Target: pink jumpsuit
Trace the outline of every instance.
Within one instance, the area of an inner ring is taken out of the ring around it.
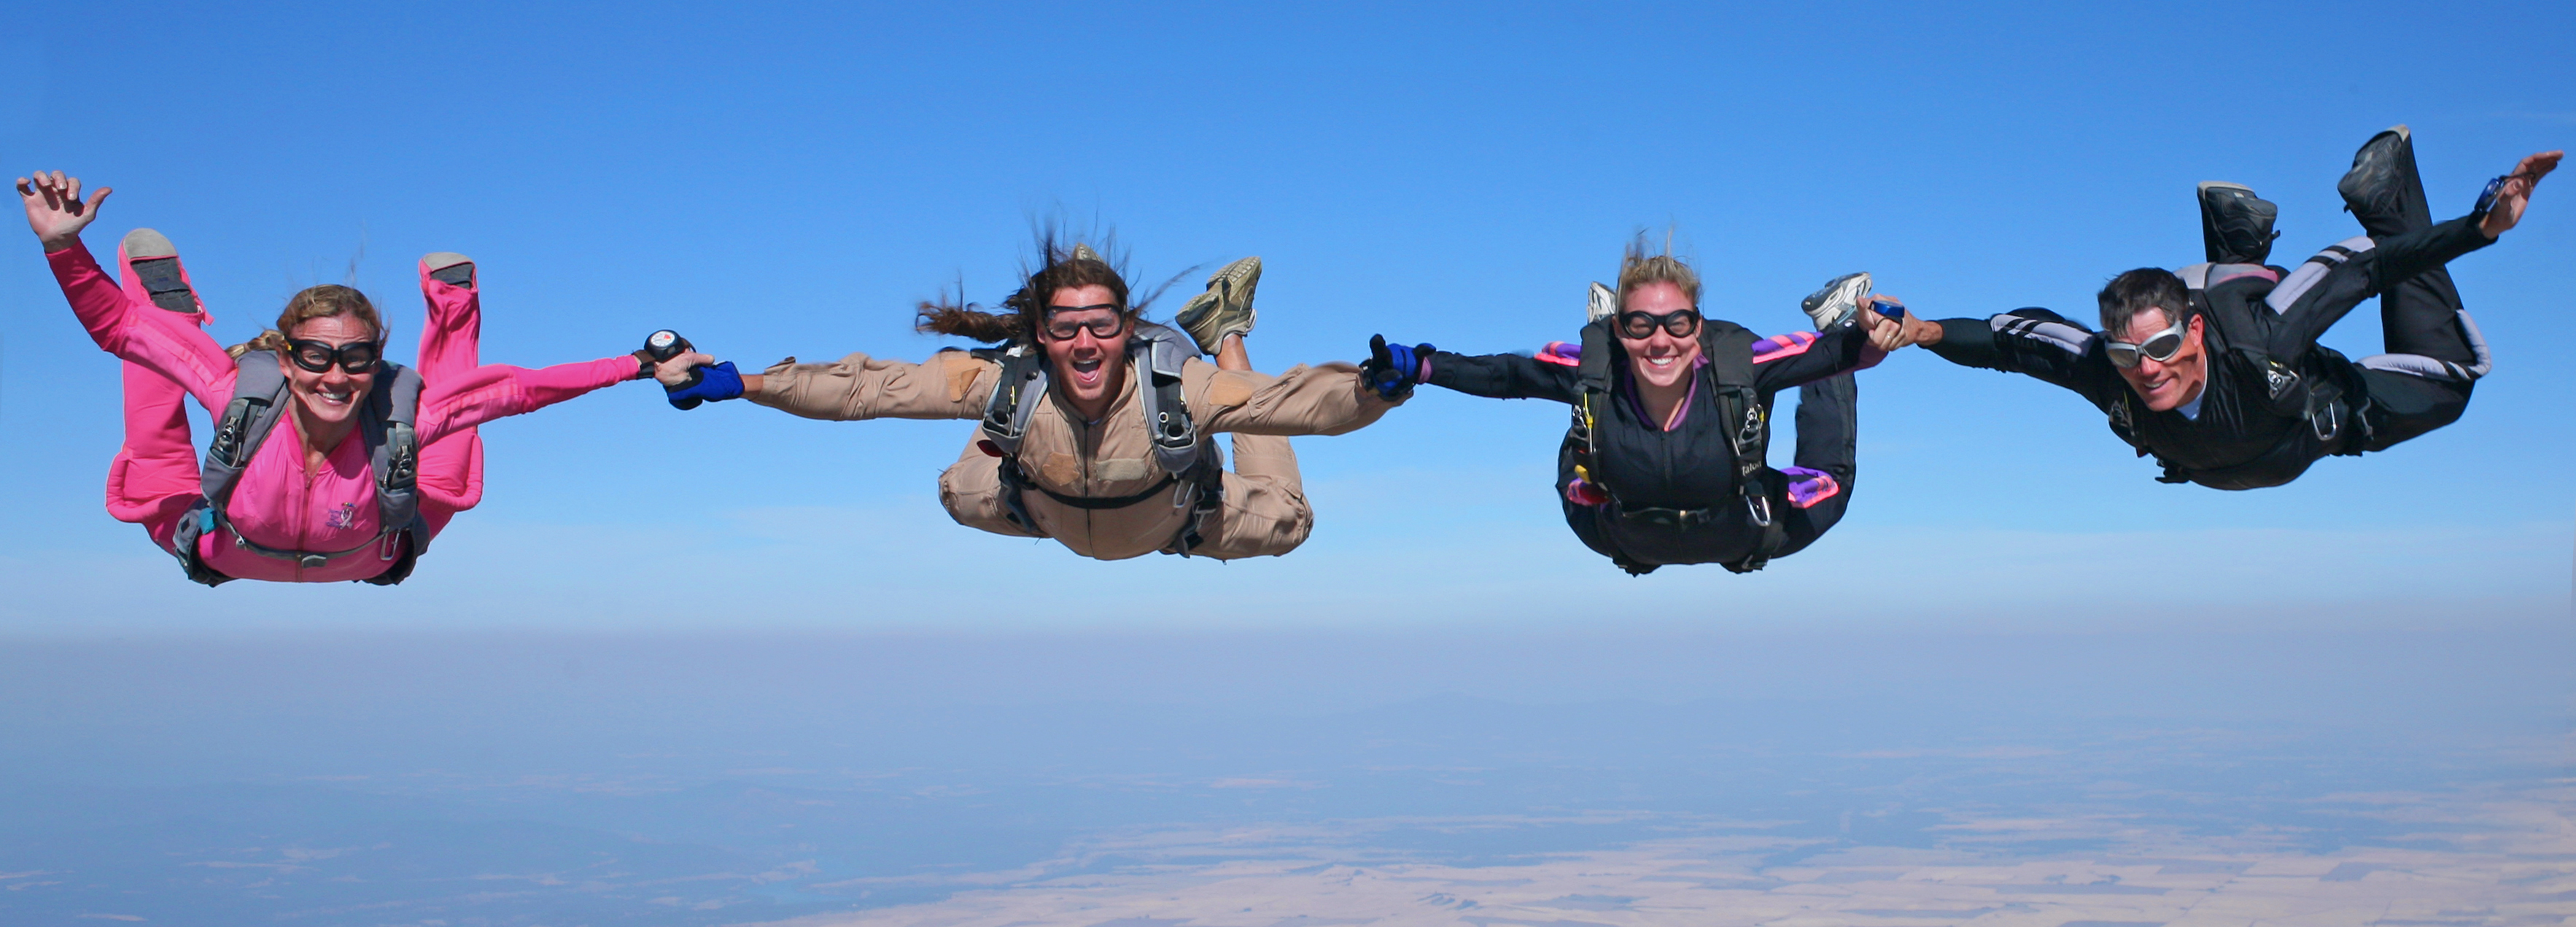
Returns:
[[[123,360],[126,440],[110,467],[106,508],[119,520],[143,524],[158,545],[170,550],[180,518],[200,495],[198,459],[182,404],[188,396],[219,417],[232,396],[235,363],[203,329],[208,316],[167,311],[150,302],[130,264],[120,255],[122,287],[107,276],[83,245],[46,255],[69,303],[98,346]],[[475,289],[438,282],[423,272],[421,282],[428,309],[417,366],[424,382],[416,425],[422,448],[418,478],[420,508],[431,534],[480,500],[482,451],[475,425],[505,416],[523,414],[637,376],[638,362],[626,355],[535,370],[478,363],[479,298]],[[367,544],[380,534],[374,479],[364,441],[356,431],[327,454],[323,466],[307,474],[302,443],[291,415],[271,434],[244,468],[227,509],[229,519],[250,541],[275,549],[333,553]],[[347,581],[377,576],[401,558],[401,540],[308,569],[293,560],[264,556],[237,546],[222,528],[202,535],[197,549],[210,567],[233,578],[294,582]],[[247,354],[240,363],[280,363],[273,353]]]

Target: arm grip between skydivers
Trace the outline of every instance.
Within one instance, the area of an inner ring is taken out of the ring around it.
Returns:
[[[1382,398],[1393,401],[1408,397],[1416,385],[1427,380],[1430,356],[1436,349],[1428,343],[1409,346],[1398,344],[1390,345],[1382,335],[1373,335],[1370,344],[1370,357],[1362,366],[1363,383]]]
[[[693,370],[694,381],[681,387],[666,387],[667,398],[674,407],[683,410],[690,410],[705,402],[738,399],[744,394],[743,380],[731,361],[710,365],[700,365]]]

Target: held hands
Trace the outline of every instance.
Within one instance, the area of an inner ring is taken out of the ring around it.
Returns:
[[[2528,156],[2520,161],[2513,172],[2491,182],[2487,193],[2481,196],[2474,213],[2482,213],[2480,231],[2491,240],[2517,225],[2539,180],[2557,167],[2563,156],[2564,151],[2549,151]]]
[[[1882,294],[1875,294],[1860,309],[1856,321],[1867,334],[1871,344],[1882,351],[1891,352],[1917,343],[1922,333],[1921,328],[1926,324],[1904,312],[1901,300]]]
[[[675,356],[655,366],[654,378],[665,386],[667,398],[676,409],[690,410],[705,402],[740,398],[745,392],[743,379],[731,362],[718,363],[712,356],[692,350]]]
[[[113,189],[101,186],[85,202],[81,197],[82,182],[59,171],[49,172],[37,171],[32,178],[21,177],[16,180],[16,188],[23,201],[31,229],[39,238],[47,254],[59,251],[77,242],[81,231],[96,218],[99,208]]]
[[[1388,344],[1382,335],[1373,335],[1370,343],[1371,357],[1361,365],[1362,382],[1365,387],[1376,392],[1379,397],[1391,401],[1399,401],[1410,396],[1414,386],[1427,379],[1429,359],[1434,347],[1428,343],[1409,346]]]

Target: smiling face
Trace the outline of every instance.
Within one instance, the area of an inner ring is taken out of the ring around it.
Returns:
[[[338,425],[352,421],[372,387],[376,369],[370,367],[366,373],[350,374],[335,364],[322,373],[310,372],[280,355],[278,361],[288,380],[290,393],[297,399],[307,421],[319,425]],[[304,320],[287,333],[290,339],[325,342],[335,346],[376,340],[380,334],[365,321],[346,313]]]
[[[1040,326],[1037,339],[1047,357],[1054,389],[1078,410],[1094,420],[1105,411],[1123,387],[1125,348],[1133,327],[1120,310],[1116,294],[1106,285],[1059,288],[1050,300],[1051,312]],[[1101,337],[1094,328],[1113,321],[1117,324],[1109,337]],[[1052,330],[1069,326],[1073,328],[1070,338],[1057,338]]]
[[[2207,377],[2207,355],[2204,347],[2202,318],[2195,315],[2188,324],[2182,347],[2169,359],[2161,362],[2142,356],[2134,368],[2114,367],[2145,403],[2149,410],[2158,412],[2176,409],[2199,395]],[[2133,314],[2124,332],[2109,333],[2116,340],[2133,342],[2137,339],[2147,338],[2170,327],[2171,319],[2162,309],[2150,308]]]
[[[1628,357],[1630,373],[1644,388],[1669,389],[1683,384],[1695,368],[1702,352],[1697,334],[1678,338],[1659,325],[1647,338],[1630,338],[1621,333],[1620,342]],[[1643,284],[1628,292],[1622,300],[1621,312],[1642,312],[1658,316],[1693,308],[1692,302],[1677,284],[1657,281]]]

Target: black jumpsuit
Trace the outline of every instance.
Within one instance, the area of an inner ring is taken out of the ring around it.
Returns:
[[[1612,408],[1595,426],[1601,480],[1617,494],[1614,505],[1585,505],[1568,498],[1567,487],[1574,477],[1572,456],[1561,452],[1555,489],[1571,528],[1587,546],[1637,573],[1665,564],[1735,563],[1752,554],[1763,537],[1737,492],[1737,464],[1707,365],[1697,371],[1685,418],[1669,433],[1644,415],[1622,361]],[[1753,383],[1766,409],[1777,391],[1800,386],[1795,465],[1830,475],[1840,490],[1803,508],[1789,503],[1782,484],[1769,487],[1774,511],[1786,530],[1777,557],[1805,548],[1840,519],[1849,501],[1855,473],[1856,387],[1849,372],[1863,364],[1867,338],[1860,330],[1847,326],[1818,335],[1800,351],[1787,346],[1765,351],[1780,339],[1756,343]],[[1435,351],[1428,383],[1488,398],[1536,398],[1571,404],[1581,399],[1579,372],[1573,365],[1514,354],[1472,356]],[[1708,509],[1717,521],[1686,527],[1623,518],[1614,508]]]
[[[2443,264],[2491,242],[2467,217],[2377,239],[2355,238],[2326,249],[2275,283],[2268,275],[2240,277],[2213,285],[2203,294],[2208,372],[2196,419],[2175,410],[2148,412],[2108,359],[2101,336],[2043,309],[2023,309],[1985,319],[1943,319],[1943,340],[1930,350],[1955,363],[2024,374],[2073,390],[2126,425],[2142,453],[2152,452],[2178,477],[2220,489],[2249,489],[2287,484],[2323,456],[2381,450],[2457,420],[2468,401],[2475,376],[2467,371],[2480,352]],[[2328,439],[2300,408],[2285,408],[2274,399],[2273,381],[2248,353],[2283,363],[2309,384],[2332,383],[2341,389],[2356,421]],[[2386,353],[2354,362],[2315,342],[2361,301],[2397,287],[2383,309]]]

